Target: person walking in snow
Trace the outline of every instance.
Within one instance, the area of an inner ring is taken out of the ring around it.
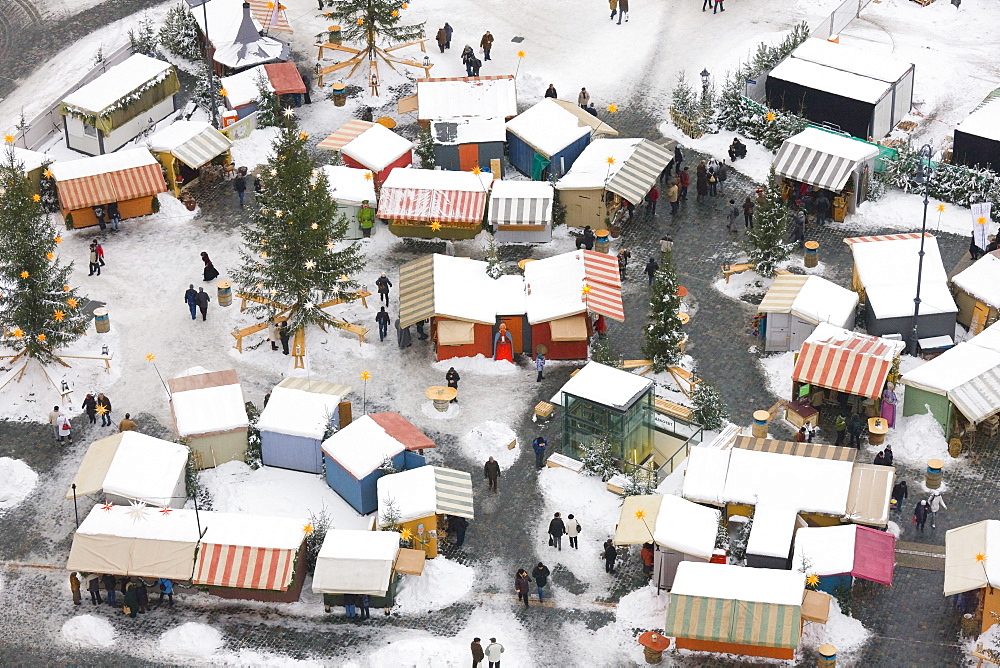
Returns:
[[[792,224],[792,234],[791,241],[796,242],[801,246],[805,244],[805,236],[806,214],[802,209],[798,209],[793,215]]]
[[[605,571],[610,574],[614,574],[614,568],[617,557],[617,549],[612,539],[608,539],[604,544],[604,547],[602,553],[605,563]]]
[[[742,205],[742,208],[744,217],[745,229],[748,230],[752,229],[753,225],[753,217],[755,206],[752,198],[748,195]]]
[[[523,568],[517,570],[515,577],[515,589],[517,593],[519,601],[523,601],[525,608],[529,607],[529,586],[531,579]],[[489,666],[493,667],[493,662],[491,661]]]
[[[214,266],[207,252],[201,252],[200,256],[204,264],[203,273],[203,280],[207,282],[215,279],[220,275],[218,270]]]
[[[59,436],[58,417],[62,414],[59,406],[54,406],[52,411],[48,415],[48,422],[52,428],[53,436],[56,440],[59,440]]]
[[[125,586],[123,612],[133,619],[137,617],[138,611],[138,599],[135,584],[129,579]]]
[[[680,190],[679,195],[679,199],[686,202],[690,183],[690,174],[688,168],[684,167],[677,175],[677,179],[679,183]]]
[[[77,572],[71,572],[69,578],[72,597],[74,605],[82,605],[81,583]]]
[[[557,98],[557,92],[553,84],[550,83],[544,94],[544,98]]]
[[[100,276],[101,272],[98,253],[96,249],[97,245],[97,241],[92,241],[89,247],[89,276],[95,275]]]
[[[718,187],[719,183],[718,177],[719,163],[713,158],[708,161],[706,168],[708,176],[709,194],[712,198],[718,196]]]
[[[679,212],[680,190],[677,179],[671,179],[671,180],[666,193],[667,199],[670,205],[671,215],[675,215]]]
[[[139,614],[144,614],[149,607],[148,592],[148,587],[142,578],[137,578],[135,588]]]
[[[119,231],[121,217],[117,202],[108,203],[108,212],[113,233]]]
[[[702,159],[696,169],[696,202],[699,203],[703,202],[709,193],[709,178],[706,161]]]
[[[484,60],[487,61],[491,60],[490,53],[494,40],[494,36],[487,30],[481,39],[480,46],[484,52]]]
[[[650,257],[645,268],[644,272],[647,274],[650,286],[653,284],[655,277],[656,272],[659,270],[659,266],[653,257]]]
[[[466,45],[463,49],[461,56],[462,63],[465,65],[468,78],[473,76],[473,62],[475,59],[474,51],[470,45]]]
[[[244,207],[245,194],[247,187],[246,179],[247,171],[246,167],[240,167],[233,181],[233,187],[238,197],[240,209]]]
[[[194,288],[193,284],[189,284],[189,288],[184,292],[184,302],[188,305],[190,314],[192,320],[196,320],[198,303],[198,293]]]
[[[137,428],[137,423],[131,420],[130,413],[126,413],[124,418],[120,421],[118,429],[119,433],[123,433],[127,431],[135,431]]]
[[[438,45],[441,53],[444,53],[448,40],[448,35],[446,29],[443,27],[437,31],[435,38],[436,42]]]
[[[581,527],[580,524],[573,514],[569,514],[565,522],[566,534],[569,540],[569,546],[574,549],[578,549],[578,536],[581,531]]]
[[[674,151],[674,158],[673,160],[675,172],[676,174],[680,174],[682,167],[682,163],[684,158],[683,154],[681,150],[681,144],[676,144]]]
[[[835,446],[840,446],[843,444],[847,431],[847,423],[845,419],[842,415],[837,415],[834,424],[837,436],[836,437]]]
[[[932,528],[936,528],[936,514],[942,509],[947,509],[947,507],[940,492],[935,490],[930,495],[928,501],[929,512],[932,526]]]
[[[737,206],[735,199],[729,199],[729,207],[727,208],[726,219],[727,220],[726,227],[729,232],[736,232],[737,230],[736,225],[741,213],[740,207]]]
[[[445,377],[446,383],[448,387],[455,388],[457,392],[459,386],[460,376],[454,367],[450,367]],[[457,396],[451,400],[451,403],[458,403]]]
[[[713,10],[713,14],[716,14],[718,11],[725,12],[723,4],[724,0],[715,0]]]
[[[501,474],[499,463],[495,461],[494,457],[490,456],[484,467],[484,477],[488,482],[490,491],[498,494],[498,480]]]
[[[460,516],[449,516],[448,523],[448,530],[454,532],[456,537],[455,548],[460,547],[464,544],[465,536],[468,526],[468,519]]]
[[[481,644],[481,640],[479,637],[475,637],[471,644],[472,662],[472,668],[478,668],[479,664],[485,659],[485,653]]]
[[[377,314],[375,319],[378,327],[379,332],[380,342],[384,341],[387,335],[388,327],[390,323],[390,316],[386,311],[386,307],[382,306]]]
[[[556,512],[548,527],[548,533],[550,537],[549,544],[561,551],[562,536],[566,533],[564,521],[561,518],[561,513]]]
[[[545,464],[545,459],[546,449],[548,444],[546,439],[542,435],[533,440],[532,445],[535,455],[535,463],[536,469],[542,469]]]
[[[619,251],[617,255],[618,266],[619,266],[620,279],[623,283],[626,278],[626,274],[628,263],[631,257],[631,251],[627,248],[622,247]]]
[[[209,303],[211,300],[209,295],[204,290],[204,288],[200,288],[197,296],[199,309],[202,315],[203,321],[207,321],[207,312]]]
[[[73,443],[72,434],[72,428],[69,419],[60,411],[56,421],[59,437],[58,439],[61,444],[65,439],[70,443]]]
[[[908,496],[907,481],[899,481],[894,486],[892,490],[892,500],[893,502],[892,509],[897,511],[902,505]]]
[[[821,225],[825,224],[828,218],[831,204],[830,201],[823,192],[820,192],[814,201],[817,223]]]
[[[98,408],[97,412],[101,415],[102,420],[101,427],[112,425],[111,417],[112,407],[110,400],[103,393],[99,393],[96,399],[96,403]]]
[[[172,580],[164,578],[159,578],[157,584],[159,591],[158,605],[161,605],[165,594],[168,598],[168,605],[173,606],[173,584]]]
[[[862,435],[865,429],[864,421],[858,413],[852,413],[848,423],[848,431],[850,438],[850,444],[852,448],[860,449]]]
[[[446,32],[447,40],[445,46],[446,49],[450,49],[451,45],[452,37],[454,30],[452,26],[446,21],[443,28]]]
[[[397,334],[397,344],[399,348],[404,348],[412,346],[412,338],[409,327],[402,328],[400,319],[397,317],[394,322],[394,326]]]
[[[540,561],[531,573],[537,588],[539,603],[544,602],[544,589],[547,584],[547,579],[550,575],[550,570]]]
[[[629,0],[618,0],[618,20],[617,25],[621,25],[622,19],[624,17],[626,22],[628,22],[629,4]]]
[[[618,0],[609,0],[609,4],[611,11],[610,17],[613,21],[617,13],[618,4]]]
[[[578,103],[581,108],[586,108],[590,102],[590,95],[584,86],[578,96]]]
[[[539,353],[536,357],[535,362],[535,366],[537,373],[536,382],[540,382],[544,379],[543,373],[546,361],[544,354]]]
[[[393,285],[384,272],[383,272],[375,283],[377,287],[380,301],[385,300],[385,306],[389,306],[390,301],[389,298],[389,290]]]
[[[918,530],[923,534],[927,517],[930,511],[927,501],[921,500],[915,508],[913,520]]]
[[[289,355],[289,342],[290,332],[289,332],[287,320],[283,320],[278,324],[279,339],[281,343],[282,349],[284,355]]]
[[[504,647],[497,642],[496,638],[490,638],[491,643],[486,649],[486,657],[490,668],[500,668],[501,657],[504,651]]]
[[[651,216],[655,216],[656,209],[656,205],[660,195],[659,191],[654,184],[650,189],[645,198],[646,202],[648,203],[650,214]]]

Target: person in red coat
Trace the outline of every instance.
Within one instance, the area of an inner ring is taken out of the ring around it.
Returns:
[[[508,331],[505,323],[500,323],[498,331],[494,339],[494,360],[505,360],[513,363],[512,348],[512,339]]]
[[[649,210],[651,215],[655,216],[656,208],[657,201],[660,195],[659,191],[654,185],[647,194],[646,199],[649,205]]]

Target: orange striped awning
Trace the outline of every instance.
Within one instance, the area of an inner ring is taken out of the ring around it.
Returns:
[[[279,3],[278,9],[275,13],[275,0],[248,0],[250,5],[251,14],[260,24],[265,33],[272,31],[292,33],[293,31],[288,22],[286,15],[286,6]]]
[[[623,322],[625,318],[618,261],[615,256],[593,251],[583,250],[583,254],[585,275],[584,280],[589,289],[585,294],[585,301],[588,309],[605,316]]]
[[[101,204],[118,201],[113,185],[107,173],[63,181],[58,181],[57,186],[58,199],[63,210],[73,210],[87,208]]]
[[[872,399],[879,397],[895,358],[903,348],[903,342],[889,340],[827,326],[820,325],[815,333],[803,344],[792,373],[793,380]],[[829,337],[826,332],[834,332]]]
[[[375,124],[374,123],[357,119],[353,119],[342,126],[336,131],[318,144],[318,148],[335,151],[339,151],[348,143],[360,135]]]
[[[867,236],[863,237],[845,238],[844,242],[849,245],[859,243],[908,239],[919,239],[922,233],[916,232],[911,233],[905,233],[885,235]],[[933,238],[933,235],[929,233],[923,233],[926,238]]]
[[[287,590],[291,584],[294,573],[294,563],[297,550],[216,544],[204,542],[200,547],[197,566],[193,583],[203,585],[282,591]]]
[[[166,184],[163,178],[162,171],[158,164],[145,165],[107,174],[117,196],[114,201],[122,201],[154,195],[166,191]]]

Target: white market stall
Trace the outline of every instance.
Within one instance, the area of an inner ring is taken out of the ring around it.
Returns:
[[[847,329],[853,329],[856,309],[859,299],[857,293],[837,285],[822,277],[791,274],[783,274],[777,276],[758,307],[758,312],[766,316],[760,329],[766,352],[781,352],[798,350],[819,323],[824,322]]]
[[[201,469],[214,467],[229,461],[245,461],[249,420],[239,378],[235,370],[210,372],[200,367],[195,367],[179,377],[167,380],[171,396],[170,403],[175,430],[179,437],[186,440],[195,459],[195,468]]]
[[[395,170],[411,165],[413,160],[413,143],[379,123],[375,123],[345,144],[340,149],[344,164],[349,167],[368,170],[372,173],[376,188],[380,188],[385,181]]]
[[[210,163],[222,167],[231,163],[230,149],[232,145],[231,140],[206,122],[196,121],[178,120],[152,136],[147,142],[147,146],[163,167],[166,173],[168,184],[175,197],[180,197],[181,190],[194,184],[201,176],[201,168]]]
[[[981,624],[981,631],[985,632],[996,623],[996,615],[1000,615],[1000,520],[990,519],[952,529],[945,534],[944,596],[960,596],[960,610],[967,611]]]
[[[397,532],[389,531],[339,530],[333,529],[328,531],[318,555],[312,583],[312,591],[323,595],[326,610],[330,612],[331,606],[344,604],[346,595],[367,595],[371,606],[389,608],[394,604],[396,589],[400,573],[418,575],[423,571],[424,552],[400,547],[401,535]]]
[[[952,163],[977,168],[1000,170],[1000,99],[990,98],[979,106],[964,120],[955,127]]]
[[[545,98],[506,123],[509,160],[516,169],[533,180],[546,180],[552,175],[559,177],[567,173],[579,156],[594,137],[619,135],[617,131],[573,103],[552,98]]]
[[[488,224],[493,231],[496,242],[525,243],[544,243],[552,240],[552,215],[554,192],[552,185],[544,182],[531,182],[507,180],[498,180],[493,182],[488,207]]]
[[[206,34],[205,15],[207,11],[208,23],[207,31],[215,72],[220,75],[234,73],[257,65],[287,60],[290,53],[289,46],[265,34],[265,25],[255,15],[254,4],[259,4],[258,0],[247,2],[240,0],[211,0],[193,12],[202,34]],[[272,7],[267,13],[257,12],[265,20],[269,29],[290,32],[287,22],[278,11],[278,22],[270,20],[275,14]]]
[[[379,519],[384,518],[391,507],[397,515],[396,523],[401,529],[409,532],[415,546],[423,550],[429,559],[437,556],[440,542],[445,539],[445,516],[456,516],[471,520],[475,519],[471,475],[467,472],[434,466],[422,466],[417,468],[378,478],[377,485]]]
[[[323,473],[322,442],[329,428],[346,425],[350,417],[350,405],[344,402],[344,397],[352,391],[348,386],[298,377],[285,379],[272,390],[270,397],[257,422],[261,440],[262,461],[264,465],[312,473]],[[346,413],[342,418],[341,403],[345,403]]]
[[[373,210],[377,210],[377,200],[373,176],[369,170],[342,166],[326,165],[320,168],[326,174],[331,197],[336,201],[339,213],[344,215],[347,220],[347,230],[346,239],[359,239],[363,236],[357,214],[361,207],[362,203],[367,202]]]
[[[854,578],[864,579],[888,586],[892,585],[895,563],[895,538],[891,533],[857,525],[846,524],[826,527],[801,527],[796,531],[792,570],[819,577],[818,590],[836,595],[838,589],[851,586]]]
[[[391,231],[398,236],[452,239],[471,239],[482,231],[489,189],[493,180],[493,173],[486,171],[478,173],[409,168],[393,170],[380,188],[378,217],[389,223]],[[350,145],[344,147],[345,154]]]
[[[956,275],[952,277],[951,282],[955,289],[955,298],[958,309],[957,322],[963,326],[973,335],[977,335],[988,326],[1000,320],[1000,250],[988,253]]]

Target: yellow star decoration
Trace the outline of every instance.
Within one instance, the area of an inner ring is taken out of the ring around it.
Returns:
[[[982,563],[986,561],[987,557],[988,556],[984,553],[977,553],[975,556],[975,560],[980,563]]]
[[[518,58],[522,58],[526,56],[526,52],[522,50],[519,50],[516,55],[517,55]]]
[[[373,174],[369,171],[364,174],[364,179],[367,180],[372,180],[373,178]]]
[[[592,288],[588,285],[583,285],[582,290],[583,294],[586,295],[590,293]]]
[[[434,231],[439,231],[442,227],[441,223],[437,221],[433,221],[430,226],[430,228]]]
[[[64,319],[65,315],[66,314],[62,311],[58,311],[58,310],[53,314],[53,318],[57,321],[61,321],[60,322]]]
[[[55,253],[49,252],[47,253],[46,254],[46,259],[51,260],[54,258],[54,254]]]
[[[477,165],[471,169],[471,172],[476,175],[478,175],[482,173],[482,171],[481,167]]]
[[[610,104],[607,108],[608,111],[613,114],[617,112],[619,107],[615,104]]]
[[[226,88],[221,88],[219,91],[220,96],[224,97],[228,97],[228,92]]]
[[[946,208],[945,204],[938,204],[936,210],[939,212],[943,212]]]
[[[151,353],[145,356],[145,360],[148,362],[152,362],[156,359],[156,355]]]
[[[299,138],[302,140],[306,140],[308,137],[308,133],[304,132],[300,132],[299,134]]]
[[[412,533],[409,529],[405,528],[403,528],[400,533],[401,536],[403,540],[410,540],[412,537]]]
[[[96,413],[102,416],[108,412],[108,409],[104,406],[99,404],[96,408]]]
[[[4,137],[4,141],[9,144],[13,144],[15,140],[15,139],[14,135],[10,134],[6,134]]]
[[[394,17],[398,17],[399,15],[399,14],[398,10],[393,10],[391,14]]]
[[[57,236],[53,239],[54,243],[58,244],[62,243],[62,238],[61,236]]]
[[[818,585],[820,580],[819,576],[813,574],[809,574],[806,578],[806,583],[808,587],[814,587]]]
[[[771,122],[772,122],[776,119],[776,115],[772,112],[768,112],[765,117],[766,121]]]
[[[29,277],[30,275],[28,271],[23,271],[20,273],[20,277],[24,279],[30,278]]]
[[[319,227],[318,223],[314,223],[309,227],[314,230],[318,229]]]
[[[34,194],[32,198],[35,203],[36,201],[36,203],[41,201],[41,196],[38,194]]]
[[[71,299],[66,300],[66,304],[70,307],[72,308],[76,308],[78,304],[78,300],[74,298],[69,298]]]
[[[308,535],[308,534],[312,534],[314,532],[314,528],[312,524],[307,524],[303,526],[303,532]]]
[[[364,20],[363,18],[359,18],[358,20],[357,18],[357,24],[360,25],[364,25]]]
[[[63,288],[64,292],[68,292],[72,290],[71,286],[65,285]]]
[[[609,157],[606,158],[606,162],[610,165],[616,164],[615,163],[616,161],[614,157],[609,156]]]
[[[312,260],[307,260],[304,264],[305,269],[310,270],[314,269],[316,265],[316,262]]]
[[[16,338],[21,338],[24,334],[24,332],[21,328],[17,328],[10,333]]]
[[[40,334],[36,337],[38,341],[42,342],[46,341],[46,337],[47,338],[45,334]]]
[[[44,178],[52,178],[53,174],[50,170],[46,169],[43,173]]]
[[[366,370],[361,373],[361,379],[366,381],[366,380],[370,379],[370,373]]]
[[[635,517],[638,519],[642,520],[646,515],[645,511],[641,509],[640,509],[635,512]]]
[[[403,9],[407,9],[408,7],[408,3],[405,2],[401,4],[401,8]]]
[[[267,259],[268,257],[268,253],[265,251],[264,251],[260,253],[260,257],[263,259]]]
[[[986,221],[987,222],[985,217],[979,217],[976,222],[981,225],[986,225]]]

